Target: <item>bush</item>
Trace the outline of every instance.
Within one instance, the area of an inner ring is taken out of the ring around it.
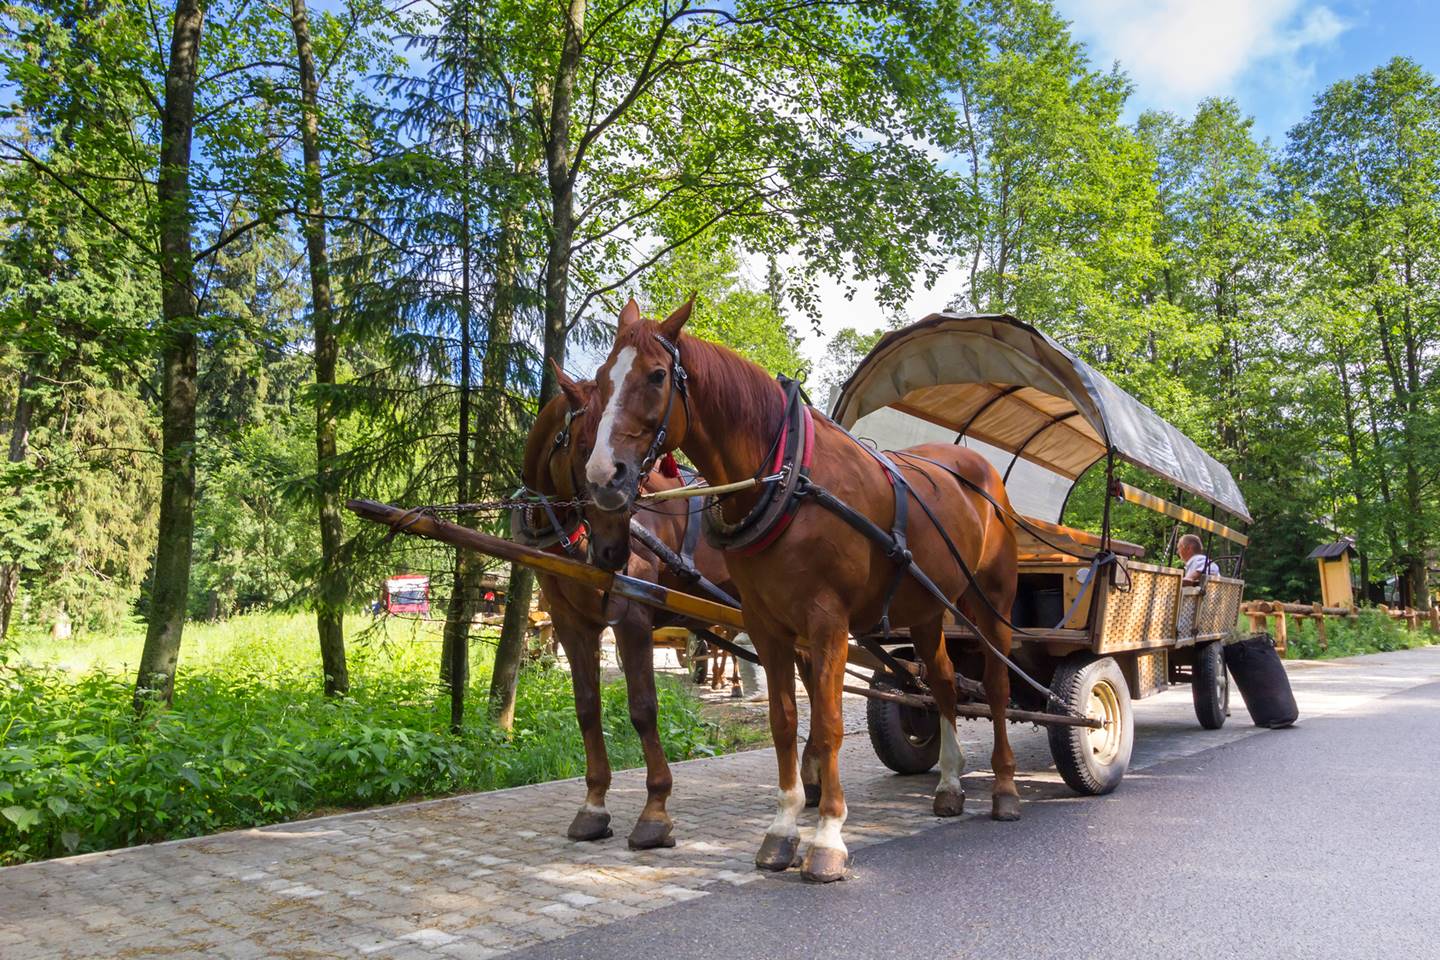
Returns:
[[[352,694],[336,701],[322,697],[309,639],[310,619],[260,616],[239,619],[206,662],[188,665],[183,655],[173,709],[150,709],[138,718],[131,709],[131,675],[118,664],[91,665],[73,670],[29,662],[12,647],[0,649],[0,865],[282,821],[313,813],[465,791],[492,789],[584,774],[584,751],[576,726],[568,673],[544,664],[526,669],[520,677],[514,732],[507,736],[484,721],[489,668],[479,655],[463,734],[454,737],[448,730],[448,700],[437,687],[434,643],[352,645]],[[672,761],[714,752],[718,731],[701,717],[697,700],[663,676],[659,685],[661,738]],[[629,721],[622,682],[603,688],[607,747],[616,769],[643,764],[643,753]],[[291,628],[306,636],[303,655],[291,637],[277,637],[265,627]]]
[[[1412,632],[1400,621],[1394,620],[1373,608],[1361,608],[1355,617],[1347,619],[1331,618],[1326,620],[1326,647],[1321,649],[1316,622],[1308,619],[1291,619],[1288,625],[1286,659],[1321,659],[1400,650],[1427,645],[1436,638],[1424,628]]]

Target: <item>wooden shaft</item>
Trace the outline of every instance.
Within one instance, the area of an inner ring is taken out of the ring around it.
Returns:
[[[1005,716],[1008,722],[1029,722],[1044,725],[1072,726],[1098,728],[1102,726],[1101,720],[1022,710],[1006,709]],[[936,709],[932,697],[856,686],[847,684],[843,686],[844,691],[879,700],[883,700],[923,709]],[[956,704],[955,711],[957,716],[981,719],[988,719],[992,716],[989,706],[985,704],[963,704]]]
[[[345,506],[363,519],[388,525],[395,531],[448,543],[457,547],[474,550],[528,567],[537,571],[570,579],[599,590],[706,622],[745,629],[740,610],[624,575],[611,573],[579,561],[553,554],[441,520],[415,510],[407,510],[367,500],[351,499]]]

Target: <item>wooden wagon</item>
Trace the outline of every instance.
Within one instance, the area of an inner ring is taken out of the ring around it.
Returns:
[[[1050,726],[1051,751],[1067,784],[1084,793],[1106,793],[1122,778],[1134,738],[1129,704],[1177,682],[1191,683],[1198,720],[1209,729],[1222,725],[1229,708],[1222,642],[1236,631],[1244,584],[1240,577],[1247,537],[1221,520],[1251,521],[1243,497],[1228,470],[1158,415],[1046,335],[1008,316],[935,315],[883,337],[837,394],[832,411],[836,423],[885,450],[940,440],[978,447],[1002,471],[1012,502],[1024,518],[1017,530],[1020,551],[1019,590],[1014,610],[1016,662],[1075,710],[1104,722],[1101,727]],[[1222,573],[1187,586],[1182,569],[1147,561],[1144,548],[1111,535],[1111,506],[1123,502],[1158,512],[1199,534]],[[940,751],[934,714],[895,700],[871,700],[870,732],[878,753],[890,767],[907,772],[932,766]],[[1067,527],[1063,521],[1075,487],[1089,471],[1102,471],[1107,494],[1098,532]],[[1116,463],[1125,461],[1187,496],[1195,509],[1153,495],[1116,479]],[[977,640],[964,628],[952,623],[947,629],[953,659],[962,671],[977,676],[981,659]],[[1040,709],[1045,699],[1014,683],[1019,706]],[[1225,557],[1214,557],[1220,540],[1234,544]],[[870,684],[886,687],[891,679],[880,673]],[[903,645],[890,652],[910,657]]]
[[[1130,703],[1178,682],[1191,683],[1198,720],[1209,729],[1222,725],[1229,708],[1222,644],[1237,629],[1245,536],[1222,521],[1249,523],[1245,502],[1230,472],[1162,418],[1045,335],[1011,317],[937,314],[883,337],[837,394],[831,417],[857,436],[887,450],[940,439],[974,445],[997,464],[1019,513],[1020,586],[1010,618],[1016,627],[1015,663],[1054,695],[1044,696],[1017,682],[1008,719],[1046,725],[1056,765],[1071,788],[1092,795],[1114,790],[1128,767],[1134,734]],[[869,736],[881,760],[899,773],[925,772],[939,760],[938,719],[904,632],[853,638],[849,661],[871,672],[848,690],[868,697]],[[682,615],[697,624],[744,628],[738,609],[441,521],[436,516],[353,500],[349,508],[371,520],[520,563]],[[1144,548],[1111,536],[1111,505],[1122,501],[1158,512],[1204,535],[1209,556],[1217,537],[1235,543],[1236,553],[1220,558],[1229,570],[1187,586],[1182,569],[1146,561]],[[1098,532],[1064,525],[1065,508],[1078,481],[1091,470],[1102,470],[1107,496]],[[1114,469],[1123,460],[1210,508],[1209,516],[1118,481]],[[945,628],[950,652],[961,675],[982,674],[978,639],[953,621]],[[962,680],[957,714],[970,718],[990,717],[979,683]]]

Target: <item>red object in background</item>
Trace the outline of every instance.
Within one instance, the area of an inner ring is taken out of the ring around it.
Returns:
[[[386,579],[383,586],[382,604],[387,613],[429,613],[430,577],[422,574],[396,574]]]
[[[669,478],[678,478],[680,475],[679,467],[672,454],[667,452],[659,462],[659,471],[662,476]]]

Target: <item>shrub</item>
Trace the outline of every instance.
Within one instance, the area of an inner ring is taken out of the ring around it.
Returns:
[[[458,737],[448,731],[448,700],[436,684],[434,644],[393,642],[352,647],[352,693],[332,701],[321,696],[308,618],[241,617],[202,663],[181,666],[173,709],[133,714],[129,671],[105,663],[72,670],[30,662],[11,648],[0,648],[0,865],[287,820],[313,813],[465,791],[490,789],[584,774],[584,752],[575,721],[568,673],[541,664],[521,671],[514,732],[506,736],[486,722],[482,711],[490,677],[483,656],[477,656],[465,728]],[[672,761],[713,753],[718,731],[701,717],[697,700],[662,676],[659,691],[662,741]],[[606,741],[616,769],[643,764],[643,753],[629,721],[623,683],[610,683],[603,689]],[[291,631],[306,637],[303,646],[288,638]]]
[[[1436,639],[1425,629],[1411,632],[1402,621],[1394,620],[1374,608],[1360,608],[1354,618],[1326,620],[1326,647],[1321,649],[1316,622],[1308,619],[1293,619],[1289,621],[1286,657],[1290,659],[1322,659],[1407,649],[1426,645]]]

